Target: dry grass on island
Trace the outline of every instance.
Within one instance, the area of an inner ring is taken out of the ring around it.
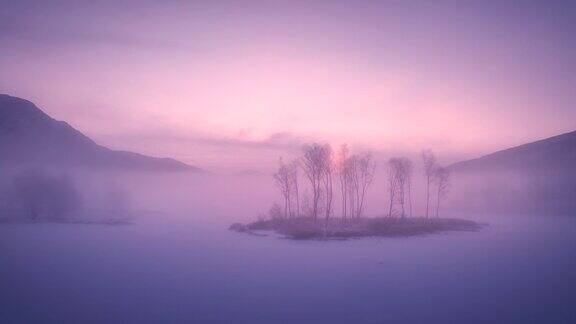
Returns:
[[[328,221],[322,220],[317,220],[307,217],[300,218],[260,220],[246,224],[236,223],[231,225],[229,229],[234,231],[254,234],[260,231],[272,231],[291,239],[343,239],[367,237],[405,237],[451,231],[475,231],[481,228],[482,224],[469,220],[450,218],[426,218],[422,217],[404,218],[393,217],[363,218],[344,221],[340,218],[332,218]]]

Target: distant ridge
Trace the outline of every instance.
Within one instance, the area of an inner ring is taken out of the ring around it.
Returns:
[[[545,139],[499,151],[479,158],[457,163],[450,166],[454,174],[454,197],[454,206],[487,212],[547,215],[561,215],[576,216],[576,132],[570,132]]]
[[[8,164],[32,164],[78,166],[104,168],[161,171],[197,171],[201,169],[170,158],[157,158],[126,151],[112,150],[98,144],[65,122],[53,119],[31,102],[20,98],[0,93],[0,162]]]
[[[480,171],[496,169],[506,169],[526,171],[540,171],[553,170],[559,172],[568,171],[572,173],[576,173],[576,131],[570,132],[537,141],[525,144],[496,152],[482,157],[456,163],[450,166],[452,170],[457,172],[464,171]]]

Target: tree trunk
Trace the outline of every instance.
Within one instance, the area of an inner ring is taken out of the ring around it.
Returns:
[[[439,188],[437,196],[437,200],[436,213],[436,217],[439,218],[439,210],[441,198],[441,192],[440,188]]]
[[[355,214],[355,216],[358,220],[359,216],[360,200],[360,196],[358,180],[356,180],[355,187],[355,192],[356,200],[355,205],[356,209]]]
[[[350,221],[353,221],[355,208],[355,204],[353,190],[352,188],[348,188],[350,189],[347,195],[349,207],[349,217]]]
[[[402,216],[400,217],[404,218],[405,216],[405,205],[404,198],[404,194],[403,192],[401,197],[402,199],[401,203],[402,209],[402,214],[401,214]]]
[[[347,190],[346,185],[346,181],[342,179],[341,184],[342,203],[342,218],[344,222],[346,219],[347,206],[346,202],[347,198],[346,193]]]
[[[296,205],[297,210],[296,213],[296,217],[298,217],[300,216],[300,212],[299,195],[299,190],[297,182],[295,183]]]
[[[292,218],[293,214],[292,216],[292,201],[290,197],[290,195],[288,195],[288,212],[289,218]]]
[[[429,216],[429,198],[430,194],[429,190],[430,184],[430,177],[429,175],[427,179],[426,194],[426,218],[430,217]]]
[[[392,192],[390,200],[389,209],[388,217],[391,217],[392,215],[392,210],[394,198],[394,194]]]
[[[412,217],[412,205],[411,188],[411,184],[409,181],[408,185],[409,207],[409,217]]]
[[[320,195],[320,182],[319,178],[316,182],[314,189],[314,193],[313,212],[313,217],[316,222],[318,215],[318,207]]]

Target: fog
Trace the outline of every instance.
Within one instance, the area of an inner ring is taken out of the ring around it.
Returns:
[[[572,170],[541,167],[537,170],[527,170],[506,168],[479,170],[472,172],[457,172],[453,174],[451,193],[448,204],[452,210],[471,212],[542,215],[549,216],[555,215],[574,216],[576,208],[576,179]]]
[[[551,214],[529,215],[446,208],[446,215],[480,221],[490,225],[477,232],[455,232],[413,237],[371,238],[341,241],[295,241],[272,235],[261,237],[226,230],[232,222],[247,222],[266,214],[272,202],[281,200],[271,175],[222,175],[203,172],[168,172],[160,173],[70,170],[44,170],[50,174],[66,173],[82,196],[82,207],[63,219],[45,219],[32,222],[2,221],[0,227],[0,323],[121,323],[130,322],[153,323],[163,322],[190,323],[372,323],[457,322],[476,323],[497,322],[516,323],[539,322],[570,323],[576,318],[573,306],[576,296],[576,218]],[[380,166],[367,200],[367,216],[385,215],[387,208],[385,172]],[[415,210],[422,214],[422,175],[418,170],[415,174]],[[68,220],[89,217],[95,214],[112,216],[96,218],[105,221],[73,222]],[[450,193],[458,198],[460,185],[455,184]],[[2,184],[9,184],[8,174],[3,173]],[[114,216],[126,221],[110,223]],[[335,213],[339,213],[338,199],[335,199]]]
[[[576,323],[576,1],[268,1],[0,0],[0,324],[102,323],[297,324],[463,323]]]

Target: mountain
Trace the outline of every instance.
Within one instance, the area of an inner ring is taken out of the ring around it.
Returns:
[[[499,151],[479,158],[461,162],[454,164],[450,167],[453,171],[460,172],[469,171],[467,172],[498,169],[502,170],[543,171],[561,171],[576,172],[576,131],[574,131],[545,139]]]
[[[98,144],[65,122],[53,119],[29,101],[0,93],[0,163],[17,165],[24,164],[58,165],[138,170],[167,171],[195,171],[200,169],[170,158],[155,158],[132,152],[112,150]]]
[[[576,131],[575,131],[496,152],[479,158],[461,162],[449,166],[453,174],[453,189],[451,191],[457,206],[492,212],[568,215],[576,215]]]

